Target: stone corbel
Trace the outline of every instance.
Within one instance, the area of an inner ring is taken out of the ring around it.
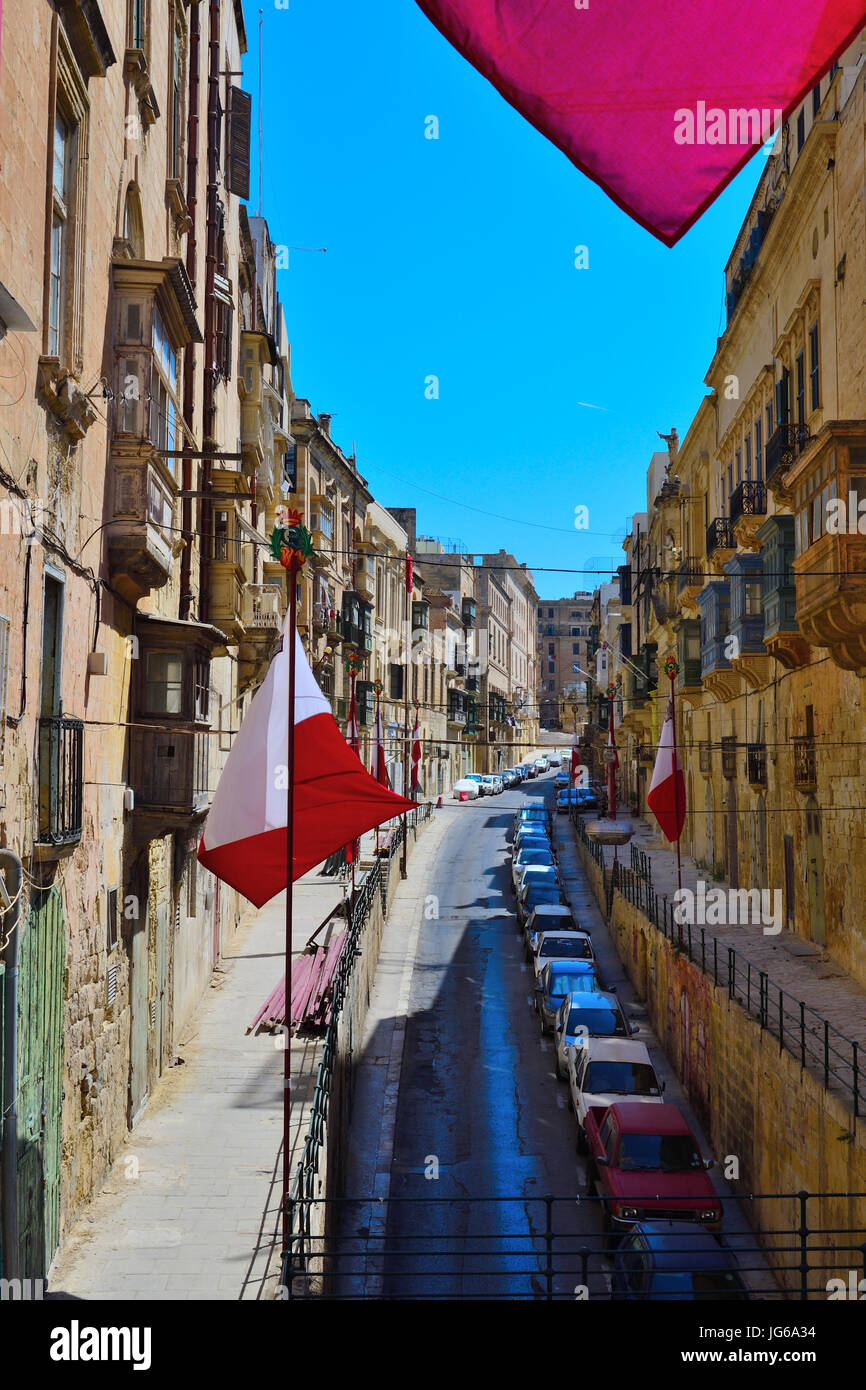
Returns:
[[[137,95],[144,124],[148,126],[154,124],[161,114],[150,77],[145,53],[141,49],[127,48],[124,57],[124,75],[131,83]]]
[[[170,178],[166,180],[165,197],[166,204],[174,219],[176,234],[180,236],[191,231],[193,225],[186,200],[182,183],[179,179]]]
[[[59,359],[55,357],[39,357],[39,386],[44,403],[61,424],[66,435],[73,440],[82,439],[97,418],[98,412],[89,398],[79,389],[77,380],[68,369],[61,367]]]

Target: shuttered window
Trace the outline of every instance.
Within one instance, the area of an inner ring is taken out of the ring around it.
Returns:
[[[251,114],[251,95],[232,85],[229,91],[228,121],[227,184],[230,192],[243,199],[249,198]]]

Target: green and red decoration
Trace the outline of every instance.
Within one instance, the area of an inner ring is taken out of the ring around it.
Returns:
[[[298,570],[312,554],[313,549],[311,533],[303,524],[301,513],[295,509],[288,509],[285,513],[285,524],[275,526],[270,538],[270,548],[273,558],[279,561],[286,570]]]
[[[679,671],[679,665],[673,655],[668,655],[664,663],[664,671],[669,680],[673,681],[676,677]]]

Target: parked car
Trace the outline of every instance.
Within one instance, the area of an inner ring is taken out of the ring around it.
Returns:
[[[529,841],[539,841],[553,849],[550,832],[546,824],[540,821],[529,821],[522,824],[515,834],[513,844],[513,852],[517,853],[517,847]]]
[[[503,784],[507,787],[509,787],[517,785],[519,778],[516,769],[508,768],[501,773]]]
[[[546,758],[540,758],[535,760],[535,766],[537,774],[542,774],[548,772],[548,763]]]
[[[543,903],[537,906],[529,915],[524,928],[527,945],[533,950],[533,938],[537,938],[541,933],[552,930],[569,931],[583,930],[576,921],[569,906]]]
[[[581,1035],[571,1045],[563,1047],[563,1057],[558,1059],[558,1072],[568,1080],[570,1101],[578,1126],[578,1147],[582,1152],[585,1148],[583,1129],[586,1112],[590,1106],[609,1106],[621,1099],[644,1103],[662,1103],[664,1086],[658,1077],[645,1044],[635,1038]]]
[[[681,1300],[743,1301],[750,1299],[732,1256],[708,1230],[680,1220],[654,1220],[637,1222],[623,1237],[614,1254],[611,1287],[611,1299],[672,1301]]]
[[[542,1033],[553,1032],[557,1016],[563,1003],[570,994],[579,993],[585,996],[589,994],[600,994],[601,989],[594,972],[594,961],[554,961],[546,964],[537,980],[534,992],[534,1007],[540,1019]]]
[[[482,775],[481,781],[487,795],[497,795],[502,793],[504,789],[504,785],[501,777],[497,774]]]
[[[554,776],[554,788],[555,792],[559,793],[563,790],[568,789],[570,780],[567,773],[560,771]]]
[[[461,778],[453,784],[452,790],[454,799],[460,799],[460,793],[464,791],[468,799],[477,799],[481,793],[479,784],[476,780],[468,778]]]
[[[548,808],[542,805],[534,805],[521,808],[514,820],[514,828],[515,834],[522,824],[531,821],[540,823],[550,830],[551,823],[551,814]]]
[[[526,779],[532,779],[536,777],[537,773],[534,763],[525,764]]]
[[[535,879],[542,879],[561,888],[557,867],[554,862],[549,863],[530,863],[520,866],[520,870],[515,883],[515,892],[520,896],[528,881]]]
[[[565,787],[557,793],[556,800],[556,810],[557,814],[567,814],[573,805],[581,809],[582,804],[580,798],[579,789]]]
[[[542,933],[534,939],[535,945],[528,948],[529,957],[533,961],[536,979],[538,979],[545,964],[554,960],[567,960],[594,961],[594,955],[590,938],[586,933],[551,930]]]
[[[518,781],[522,782],[527,777],[527,769],[523,764],[519,764],[513,769],[517,777]]]
[[[476,783],[479,789],[479,795],[483,795],[486,794],[487,790],[484,785],[482,775],[478,774],[466,774],[466,780],[470,780]]]
[[[534,909],[543,904],[552,904],[568,906],[568,901],[558,881],[551,880],[547,881],[535,879],[529,881],[517,897],[517,911],[518,925],[522,928],[527,918]]]
[[[606,1106],[590,1106],[586,1113],[584,1127],[590,1154],[588,1188],[595,1188],[604,1200],[605,1220],[609,1231],[640,1221],[675,1219],[699,1223],[708,1230],[719,1230],[722,1221],[721,1205],[707,1172],[712,1160],[704,1160],[686,1119],[677,1105],[647,1105],[629,1101]]]
[[[512,888],[515,893],[525,870],[529,867],[543,866],[551,868],[555,872],[555,860],[550,847],[539,847],[524,842],[519,848],[512,862]]]
[[[591,998],[577,997],[563,1001],[554,1021],[553,1029],[557,1054],[557,1072],[561,1079],[567,1079],[567,1069],[571,1056],[571,1049],[581,1045],[587,1036],[628,1038],[637,1030],[637,1025],[632,1024],[625,1014],[613,990],[607,989],[595,994]]]

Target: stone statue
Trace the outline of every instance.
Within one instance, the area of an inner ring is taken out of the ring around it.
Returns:
[[[669,460],[666,466],[666,475],[669,476],[675,459],[678,452],[679,442],[678,433],[675,426],[671,426],[671,433],[666,435],[661,432],[657,432],[659,438],[663,440],[667,445],[669,456]]]

